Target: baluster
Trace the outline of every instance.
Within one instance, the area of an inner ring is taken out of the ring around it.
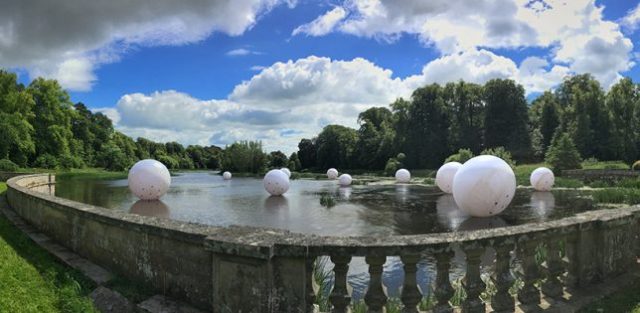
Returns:
[[[496,287],[496,293],[492,296],[491,305],[494,312],[513,312],[515,309],[515,301],[509,292],[509,290],[515,280],[511,272],[511,257],[510,253],[514,248],[514,244],[510,242],[498,242],[494,248],[496,252],[495,274],[492,280]]]
[[[524,284],[521,290],[519,290],[517,297],[521,304],[527,307],[536,307],[540,302],[540,293],[534,284],[534,283],[539,276],[539,270],[535,260],[536,249],[538,245],[538,241],[532,238],[524,237],[522,241],[519,244],[517,249],[519,258],[521,259],[523,272],[523,280]]]
[[[306,275],[305,279],[306,297],[306,312],[313,312],[314,308],[313,304],[314,304],[316,297],[314,287],[314,279],[313,274],[314,266],[314,262],[320,262],[320,257],[313,258],[315,257],[308,257],[306,260]]]
[[[402,291],[401,299],[404,306],[403,313],[418,313],[417,306],[422,298],[422,295],[417,285],[416,273],[417,271],[417,263],[420,259],[420,255],[402,255],[401,259],[404,265],[404,281]]]
[[[331,260],[334,264],[334,270],[335,276],[333,289],[330,295],[330,300],[333,307],[332,312],[339,313],[346,313],[351,300],[347,288],[347,274],[351,257],[352,256],[340,255],[331,256]]]
[[[384,292],[382,285],[383,264],[387,261],[385,256],[366,256],[365,260],[369,267],[370,279],[368,289],[364,298],[366,304],[369,312],[382,313],[385,305],[387,301],[387,297]]]
[[[447,248],[435,253],[436,265],[436,276],[434,292],[437,302],[436,306],[432,309],[434,313],[448,313],[453,312],[453,309],[449,302],[454,293],[454,290],[450,282],[449,272],[450,270],[450,261],[454,253],[449,249]]]
[[[560,246],[558,238],[552,237],[547,243],[547,261],[546,259],[547,270],[546,281],[542,284],[541,289],[545,296],[555,299],[562,297],[563,293],[563,287],[558,277],[564,272],[562,261],[560,258]]]
[[[578,283],[578,268],[579,264],[577,250],[577,234],[575,231],[566,236],[565,247],[565,251],[567,259],[566,267],[567,273],[564,279],[564,285],[569,289],[577,287]]]
[[[481,278],[480,267],[481,257],[484,252],[484,248],[479,242],[474,242],[474,243],[464,246],[463,249],[466,255],[466,261],[467,265],[466,272],[463,282],[463,286],[467,296],[462,305],[462,312],[485,312],[485,306],[482,300],[480,299],[480,295],[484,290],[486,286]]]

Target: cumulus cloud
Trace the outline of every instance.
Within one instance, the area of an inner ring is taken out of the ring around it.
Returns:
[[[66,0],[55,1],[39,0],[3,1],[0,13],[0,67],[23,68],[29,71],[30,77],[39,75],[59,79],[63,86],[73,90],[88,90],[96,79],[93,71],[101,64],[114,61],[133,46],[178,45],[196,42],[204,39],[216,31],[231,35],[239,35],[254,25],[259,17],[281,3],[286,3],[290,6],[295,5],[295,1],[267,0],[227,0],[213,1],[191,0],[180,1],[164,0],[137,0],[88,1]]]
[[[551,54],[549,61],[554,77],[567,70],[578,73],[590,72],[607,88],[620,78],[620,73],[628,70],[635,65],[630,57],[634,45],[622,32],[619,24],[604,19],[602,6],[596,5],[595,0],[503,0],[487,1],[441,0],[426,1],[416,0],[404,1],[382,0],[345,0],[341,8],[350,13],[335,21],[329,29],[358,36],[374,38],[386,41],[393,41],[404,34],[417,35],[422,42],[438,49],[444,57],[452,57],[432,65],[436,66],[445,61],[453,62],[463,54],[477,55],[476,51],[496,49],[519,49],[523,47],[539,47],[549,49]],[[635,29],[640,21],[640,8],[635,8],[622,21],[623,25]],[[495,62],[497,72],[504,71],[505,62]],[[315,20],[326,18],[327,13]],[[318,32],[319,36],[328,32]],[[300,27],[311,25],[316,21]]]
[[[640,25],[640,2],[636,7],[629,11],[626,16],[621,19],[621,24],[625,27],[630,31],[633,32],[637,30]]]
[[[307,24],[302,25],[298,27],[293,30],[292,35],[302,34],[303,33],[312,36],[320,36],[325,35],[333,30],[337,23],[344,19],[347,15],[347,11],[343,8],[338,6],[322,15],[311,22]]]

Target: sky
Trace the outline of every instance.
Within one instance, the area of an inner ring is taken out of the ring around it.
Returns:
[[[511,78],[523,85],[529,99],[558,85],[569,74],[590,73],[607,89],[625,75],[640,83],[640,70],[636,63],[640,33],[640,7],[638,1],[620,0],[339,0],[328,1],[288,0],[122,0],[100,1],[68,0],[0,0],[0,67],[17,72],[22,83],[27,84],[38,76],[55,79],[70,93],[73,102],[83,102],[94,111],[106,114],[113,120],[117,129],[134,138],[141,136],[155,141],[224,146],[239,140],[262,140],[266,151],[294,152],[301,138],[312,138],[326,125],[335,123],[357,128],[357,113],[371,107],[388,105],[399,97],[409,98],[413,90],[423,85],[463,80],[480,84],[494,78]]]

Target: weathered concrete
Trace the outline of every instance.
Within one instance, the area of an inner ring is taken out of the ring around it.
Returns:
[[[586,212],[558,220],[492,229],[437,234],[373,237],[339,237],[296,234],[281,230],[235,226],[220,228],[127,214],[53,197],[55,177],[41,174],[13,178],[8,181],[8,198],[10,204],[19,215],[60,244],[97,263],[133,279],[145,282],[163,294],[187,301],[203,309],[218,312],[309,312],[313,310],[314,291],[311,265],[317,256],[330,256],[335,265],[334,269],[336,280],[330,299],[336,311],[344,310],[350,299],[346,284],[346,274],[352,257],[365,256],[372,277],[365,301],[371,310],[379,310],[386,300],[380,281],[383,259],[387,256],[400,256],[410,271],[417,260],[434,255],[438,261],[438,280],[435,292],[443,311],[450,311],[448,301],[453,293],[448,292],[450,251],[454,245],[461,246],[468,263],[464,286],[466,293],[474,296],[463,304],[468,311],[483,311],[485,305],[476,298],[485,289],[479,270],[481,252],[487,249],[499,252],[501,277],[497,282],[501,291],[508,290],[513,281],[507,268],[513,254],[524,267],[524,289],[519,291],[517,307],[524,310],[545,308],[545,304],[561,303],[557,298],[563,289],[588,290],[636,267],[640,206]],[[560,255],[552,256],[542,265],[533,261],[536,249],[546,249],[547,253],[558,253],[561,245],[565,247],[566,261],[560,261]],[[413,288],[403,288],[408,292],[400,297],[405,305],[414,306],[421,293]],[[515,303],[501,298],[500,305],[506,308],[514,307]],[[546,280],[542,288],[535,283],[544,275]]]
[[[95,306],[100,312],[105,313],[135,313],[135,307],[132,303],[119,293],[104,287],[100,286],[93,291],[90,295],[90,297],[93,301]]]
[[[161,295],[156,295],[136,305],[140,313],[201,313],[203,312],[190,306],[190,305],[172,300],[165,297]]]

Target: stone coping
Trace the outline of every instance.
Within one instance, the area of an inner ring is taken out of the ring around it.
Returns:
[[[47,177],[48,181],[54,181],[53,174],[35,174],[15,177],[7,181],[9,192],[20,192],[40,201],[45,201],[63,210],[76,210],[99,221],[117,226],[190,242],[202,243],[207,250],[218,253],[268,259],[275,257],[314,257],[320,255],[348,255],[355,256],[376,255],[397,255],[423,252],[429,249],[440,249],[453,243],[470,244],[506,240],[525,240],[534,236],[563,235],[601,225],[617,224],[631,219],[636,220],[640,219],[640,205],[623,208],[595,210],[556,220],[490,229],[444,233],[409,235],[375,236],[325,236],[296,233],[284,230],[243,226],[219,227],[159,218],[136,215],[73,201],[34,191],[20,184],[21,180],[30,178],[34,179]]]

